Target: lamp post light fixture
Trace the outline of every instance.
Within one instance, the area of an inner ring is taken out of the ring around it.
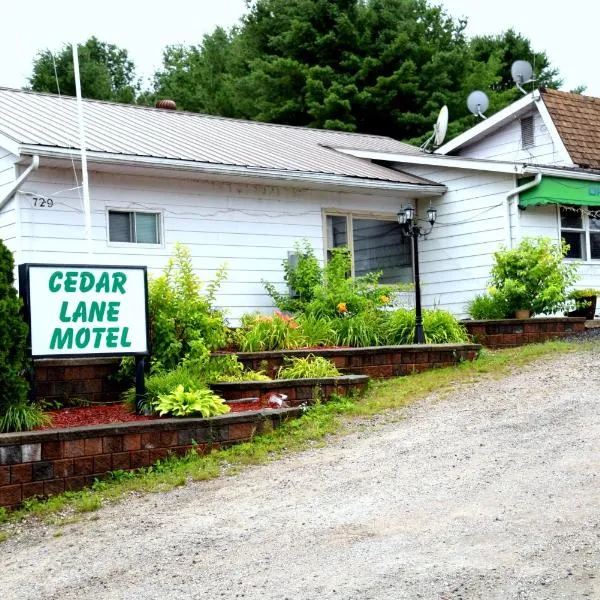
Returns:
[[[418,250],[418,238],[427,236],[432,230],[436,220],[437,214],[437,210],[430,205],[427,211],[427,221],[430,226],[426,232],[423,227],[419,226],[415,208],[411,206],[407,206],[397,214],[397,219],[402,228],[402,234],[412,238],[412,258],[414,274],[415,294],[415,308],[416,312],[415,327],[415,333],[414,344],[425,344],[425,339],[423,327],[421,300],[419,263]]]

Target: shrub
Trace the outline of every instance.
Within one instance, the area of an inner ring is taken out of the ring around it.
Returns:
[[[440,309],[425,310],[423,312],[423,329],[426,343],[462,343],[469,339],[465,329],[451,313]],[[415,336],[416,316],[415,311],[404,309],[400,309],[390,314],[387,330],[387,339],[389,344],[413,344]]]
[[[555,244],[548,238],[526,238],[515,249],[505,249],[494,253],[495,263],[491,271],[491,295],[498,300],[500,305],[505,304],[507,316],[512,316],[517,309],[528,309],[532,314],[551,314],[563,309],[567,301],[567,290],[578,278],[577,274],[578,264],[563,262],[569,247],[563,241],[560,246]]]
[[[331,324],[336,334],[336,344],[340,346],[361,347],[376,346],[386,344],[386,338],[385,323],[387,319],[387,314],[374,310],[353,315],[347,315],[331,320]]]
[[[509,315],[506,314],[507,311],[506,306],[501,297],[491,295],[490,292],[475,296],[467,305],[467,310],[470,316],[474,319],[479,319],[490,320],[507,318]]]
[[[183,385],[179,384],[174,390],[167,394],[161,394],[154,407],[157,413],[162,416],[167,415],[171,415],[177,417],[184,417],[199,414],[203,417],[207,418],[227,413],[230,409],[223,399],[207,388],[203,388],[186,391]]]
[[[14,285],[14,260],[11,252],[0,239],[0,431],[13,431],[27,429],[39,424],[41,412],[27,403],[28,384],[24,376],[27,365],[26,358],[26,349],[28,328],[20,313],[21,303]]]
[[[174,254],[161,276],[150,280],[149,291],[150,349],[152,361],[156,368],[168,370],[176,367],[185,357],[203,353],[205,348],[212,350],[224,347],[227,341],[227,331],[223,313],[213,307],[216,293],[226,276],[224,267],[218,270],[214,280],[208,283],[205,293],[202,295],[202,284],[194,272],[189,249],[182,245],[176,244]]]
[[[239,348],[243,351],[263,351],[296,348],[302,346],[305,342],[297,322],[289,316],[277,311],[274,315],[268,316],[257,314],[243,316],[240,329],[238,329],[235,335]]]
[[[317,357],[310,355],[305,358],[292,357],[284,359],[284,365],[278,370],[278,378],[283,379],[297,379],[312,378],[335,377],[340,376],[340,373],[332,362],[322,357]]]

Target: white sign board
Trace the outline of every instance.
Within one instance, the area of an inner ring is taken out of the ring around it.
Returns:
[[[26,290],[21,289],[30,318],[31,352],[33,357],[147,354],[148,349],[146,316],[147,296],[146,270],[142,267],[109,267],[62,265],[29,265],[20,266],[20,286],[26,285]]]

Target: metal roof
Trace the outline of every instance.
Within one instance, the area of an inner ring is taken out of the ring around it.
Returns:
[[[83,100],[87,151],[115,155],[182,160],[206,164],[214,164],[305,173],[324,174],[417,185],[436,185],[430,181],[335,151],[332,147],[410,154],[419,153],[417,148],[387,137],[253,122],[199,114],[91,100]],[[76,98],[0,88],[0,133],[22,146],[39,146],[48,149],[79,149]]]

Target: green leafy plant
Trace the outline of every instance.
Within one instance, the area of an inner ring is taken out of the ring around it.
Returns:
[[[352,315],[347,315],[337,318],[331,320],[331,325],[335,332],[336,336],[336,344],[340,346],[361,347],[376,346],[386,344],[386,332],[385,323],[389,315],[375,310],[371,310]]]
[[[284,359],[284,365],[278,371],[278,379],[299,379],[312,378],[335,377],[340,376],[340,372],[331,361],[322,357],[317,357],[312,354],[305,358],[292,357]]]
[[[489,293],[486,293],[475,296],[467,305],[467,310],[470,316],[474,319],[479,319],[490,320],[506,318],[506,314],[507,310],[502,298],[497,295],[493,295]]]
[[[569,247],[564,241],[559,245],[554,244],[550,238],[541,237],[539,238],[525,238],[515,249],[505,249],[494,253],[495,263],[491,270],[491,284],[490,293],[500,304],[504,303],[507,316],[513,316],[516,310],[527,309],[533,314],[552,314],[564,308],[568,299],[567,290],[578,278],[578,265],[564,261]]]
[[[0,432],[11,432],[28,431],[36,427],[51,424],[51,419],[37,406],[22,401],[8,406],[4,410],[0,415]]]
[[[199,414],[203,417],[207,418],[227,413],[230,409],[223,399],[207,388],[203,388],[186,391],[183,385],[180,384],[171,392],[167,394],[161,394],[154,408],[160,416],[168,415],[179,417],[184,417]]]
[[[201,282],[194,272],[189,248],[176,243],[174,253],[161,276],[150,280],[149,289],[150,353],[156,368],[168,370],[174,368],[187,356],[192,357],[206,349],[213,350],[224,347],[227,341],[227,329],[223,313],[214,308],[215,296],[226,275],[224,266],[218,270],[213,281],[208,283],[203,295]]]
[[[337,342],[337,335],[331,319],[318,317],[313,315],[301,314],[296,319],[303,339],[306,346],[310,347],[327,346],[335,345]]]
[[[423,329],[426,343],[461,343],[468,340],[468,335],[465,329],[451,313],[440,309],[425,310],[423,312]],[[415,311],[406,309],[400,309],[391,313],[388,323],[388,343],[401,345],[414,343],[416,319]]]
[[[242,316],[241,326],[236,333],[236,340],[241,351],[263,351],[296,348],[304,345],[305,341],[298,324],[292,317],[278,311],[271,316],[256,314]]]
[[[243,364],[239,361],[236,355],[224,355],[220,356],[212,356],[209,365],[209,369],[205,380],[210,383],[221,382],[261,381],[268,381],[272,379],[263,373],[263,371],[256,371],[245,369]]]

